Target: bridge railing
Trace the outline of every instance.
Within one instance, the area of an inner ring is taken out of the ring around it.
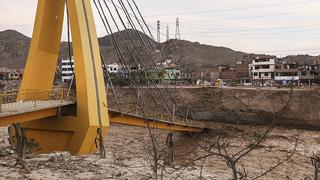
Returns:
[[[44,91],[30,90],[20,91],[16,90],[4,92],[0,92],[0,113],[2,112],[4,108],[17,107],[28,107],[32,106],[36,107],[38,102],[51,101],[53,100],[58,101],[64,102],[65,101],[75,101],[75,97],[69,94],[73,94],[67,89],[52,89],[54,90]]]
[[[174,116],[174,118],[172,118],[172,116],[165,115],[161,114],[155,114],[147,118],[160,120],[166,122],[171,122],[184,125],[196,126],[197,127],[202,127],[204,126],[204,122],[203,121],[195,120],[189,118],[185,118],[178,116]]]

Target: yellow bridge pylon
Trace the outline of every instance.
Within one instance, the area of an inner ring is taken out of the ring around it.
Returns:
[[[20,93],[31,89],[37,91],[46,91],[52,89],[56,69],[60,46],[64,15],[65,6],[67,6],[69,13],[72,38],[72,44],[75,62],[76,95],[77,93],[76,104],[77,108],[75,117],[58,117],[43,119],[22,124],[26,129],[26,134],[28,138],[33,138],[37,140],[41,146],[41,152],[62,151],[68,151],[74,154],[88,154],[96,151],[96,144],[95,139],[98,138],[97,129],[102,127],[103,135],[106,135],[109,125],[107,103],[106,95],[98,43],[92,10],[91,5],[89,0],[68,0],[66,5],[66,0],[39,0],[37,10],[33,35],[25,70],[20,89]],[[19,98],[24,101],[24,96]]]
[[[74,154],[89,154],[95,152],[100,143],[96,141],[101,140],[106,134],[111,122],[121,124],[178,131],[200,132],[202,129],[197,125],[184,124],[184,122],[172,122],[134,115],[116,111],[108,110],[106,94],[98,42],[90,0],[67,0],[67,4],[65,0],[39,0],[37,10],[33,35],[24,74],[19,92],[15,94],[0,95],[0,126],[5,126],[14,123],[21,123],[21,125],[26,131],[26,137],[35,141],[40,146],[35,150],[39,153],[44,153],[56,151],[68,151]],[[71,99],[67,95],[65,90],[53,90],[53,84],[59,53],[65,9],[67,5],[70,18],[75,69],[76,91],[76,97]],[[75,105],[73,115],[63,116],[59,113],[62,107],[69,107]]]

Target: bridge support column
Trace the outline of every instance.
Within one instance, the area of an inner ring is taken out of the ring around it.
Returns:
[[[39,142],[39,152],[63,151],[68,151],[74,154],[88,154],[96,151],[96,147],[97,129],[101,127],[105,136],[109,125],[106,94],[100,56],[99,48],[90,0],[68,0],[67,8],[68,7],[71,25],[73,50],[75,62],[75,72],[77,100],[76,117],[57,117],[38,120],[21,124],[27,131],[27,138]],[[45,91],[52,89],[57,63],[59,52],[64,14],[65,0],[39,0],[37,10],[33,36],[20,91],[21,92],[28,90]],[[25,97],[20,97],[21,101]]]

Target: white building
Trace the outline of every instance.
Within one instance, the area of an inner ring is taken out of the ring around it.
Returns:
[[[299,73],[297,72],[289,72],[291,71],[286,72],[282,71],[283,72],[276,72],[275,75],[275,81],[298,81],[299,79]]]
[[[114,73],[114,74],[118,73],[120,69],[120,65],[116,64],[118,63],[114,63],[112,64],[106,65],[107,71],[110,73]]]
[[[71,81],[73,77],[74,69],[74,59],[73,56],[71,60],[69,59],[62,59],[61,63],[62,75],[62,82]]]
[[[275,70],[275,81],[280,81],[284,82],[291,81],[298,81],[299,79],[299,69],[297,64],[277,64]]]
[[[156,65],[162,67],[166,68],[170,67],[174,67],[177,65],[173,63],[171,59],[167,59],[162,62],[156,63]]]
[[[254,60],[253,59],[251,66],[250,64],[251,69],[251,73],[253,81],[254,80],[270,80],[274,79],[275,65],[275,59],[267,58],[259,58],[259,57]]]

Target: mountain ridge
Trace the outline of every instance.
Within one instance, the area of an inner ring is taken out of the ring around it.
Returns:
[[[111,43],[112,37],[114,37],[118,40],[122,50],[125,52],[124,46],[128,46],[133,49],[133,53],[142,57],[143,59],[143,54],[144,49],[140,42],[141,37],[146,42],[147,47],[149,43],[153,44],[155,49],[160,49],[166,59],[172,59],[177,64],[183,67],[198,66],[203,66],[227,65],[234,64],[238,61],[244,61],[249,62],[257,56],[269,56],[267,55],[249,54],[244,52],[238,51],[225,47],[202,44],[185,40],[180,40],[172,39],[162,43],[157,43],[148,36],[141,32],[132,30],[116,32],[111,36],[106,36],[98,38],[99,45],[103,56],[107,63],[118,62],[117,54]],[[0,32],[0,66],[11,68],[24,68],[28,53],[28,51],[31,40],[32,39],[15,30],[6,30]],[[319,56],[299,55],[297,56],[288,56],[282,59],[282,60],[290,62],[299,61],[305,63],[309,63],[313,60],[319,58]],[[61,46],[60,50],[59,59],[68,57],[68,42],[61,42]]]

